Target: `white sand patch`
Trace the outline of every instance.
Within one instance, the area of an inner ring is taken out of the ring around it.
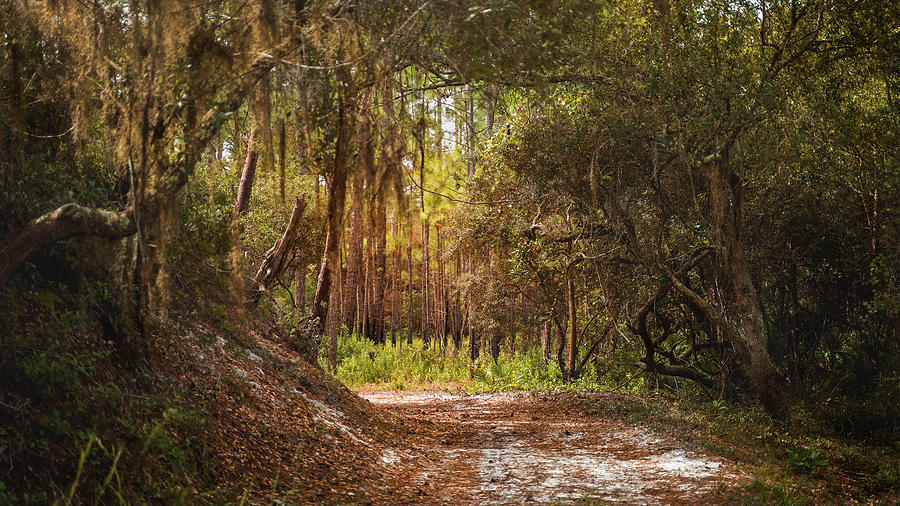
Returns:
[[[355,431],[341,421],[348,418],[346,414],[322,402],[308,396],[306,393],[294,388],[291,392],[300,396],[315,410],[314,419],[336,428],[356,442],[369,447],[370,443],[358,437]]]
[[[416,408],[418,414],[426,404],[435,415],[448,422],[465,424],[476,432],[461,442],[462,447],[443,447],[439,461],[422,469],[415,481],[427,490],[430,482],[467,482],[465,502],[480,504],[503,504],[566,503],[584,498],[616,503],[641,504],[667,504],[673,502],[698,502],[723,483],[734,483],[740,476],[721,459],[695,454],[676,441],[655,435],[641,428],[600,418],[578,417],[549,420],[538,410],[531,416],[513,416],[520,408],[517,402],[524,394],[477,394],[438,392],[374,392],[363,397],[379,404]],[[448,504],[462,503],[460,497],[445,496],[438,500]],[[393,462],[393,453],[382,454],[382,460]]]

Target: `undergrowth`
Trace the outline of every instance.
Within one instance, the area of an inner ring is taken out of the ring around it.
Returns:
[[[458,350],[452,345],[443,350],[436,346],[424,347],[422,340],[415,339],[412,345],[393,346],[376,344],[369,340],[353,336],[342,336],[338,338],[337,363],[333,372],[336,378],[348,386],[355,387],[366,384],[381,384],[389,388],[400,390],[427,383],[465,383],[468,391],[479,392],[521,390],[532,391],[561,390],[576,391],[610,388],[621,383],[622,372],[612,367],[594,366],[574,381],[564,382],[558,364],[551,360],[544,360],[539,349],[531,348],[513,353],[502,351],[496,361],[488,354],[482,352],[470,367],[468,355],[468,343],[465,339]],[[319,355],[320,365],[326,370],[330,369],[327,360],[327,345],[323,345]],[[626,386],[634,391],[643,387],[643,380],[639,378]]]

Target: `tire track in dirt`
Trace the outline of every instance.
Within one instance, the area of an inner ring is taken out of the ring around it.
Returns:
[[[383,451],[382,462],[389,466],[410,466],[409,481],[399,485],[398,497],[419,497],[415,502],[423,504],[525,504],[613,502],[636,504],[692,504],[723,501],[725,492],[744,477],[732,462],[686,449],[682,443],[657,436],[644,429],[594,414],[587,414],[572,403],[571,394],[543,394],[513,393],[469,394],[462,392],[430,391],[376,391],[359,394],[364,398],[409,420],[410,439]]]

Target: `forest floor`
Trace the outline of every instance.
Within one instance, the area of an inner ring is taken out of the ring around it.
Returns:
[[[397,496],[418,497],[417,502],[432,504],[507,504],[550,503],[587,504],[613,502],[649,504],[688,504],[725,501],[748,475],[734,462],[707,454],[693,446],[583,407],[584,403],[615,404],[624,394],[600,393],[529,393],[517,392],[470,394],[452,385],[442,385],[443,390],[399,391],[364,388],[359,395],[406,420],[407,439],[383,450],[380,459],[386,464],[409,469],[397,484]]]

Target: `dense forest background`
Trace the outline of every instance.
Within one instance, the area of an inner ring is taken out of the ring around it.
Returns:
[[[507,388],[628,388],[761,407],[779,424],[818,419],[823,431],[896,449],[900,409],[900,12],[891,1],[425,1],[52,1],[5,0],[0,5],[0,414],[0,499],[74,497],[84,465],[99,476],[124,454],[138,467],[155,419],[169,424],[179,397],[159,376],[160,345],[188,321],[210,322],[239,341],[247,326],[259,328],[347,382],[477,379]],[[456,363],[455,374],[402,377],[402,361]],[[124,442],[93,463],[82,450],[99,433]],[[94,494],[103,501],[109,482]],[[167,397],[141,396],[162,389]]]

